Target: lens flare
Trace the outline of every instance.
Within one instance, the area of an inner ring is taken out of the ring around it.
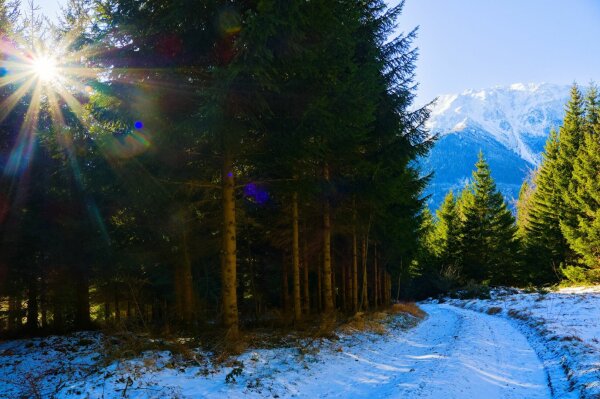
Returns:
[[[56,59],[47,55],[43,55],[34,59],[31,66],[33,72],[38,79],[45,83],[49,83],[55,81],[59,76],[59,70]]]

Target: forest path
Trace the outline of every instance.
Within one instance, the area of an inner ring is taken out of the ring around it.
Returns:
[[[446,305],[421,305],[429,315],[417,328],[398,337],[400,347],[397,354],[398,367],[409,367],[411,372],[402,374],[393,388],[381,395],[386,397],[409,398],[483,398],[487,399],[502,398],[550,398],[551,394],[547,384],[546,373],[536,354],[523,335],[504,319]]]
[[[293,396],[300,398],[345,398],[456,399],[474,398],[481,399],[547,399],[552,398],[545,369],[525,337],[505,319],[444,304],[426,304],[421,306],[429,315],[416,327],[407,331],[392,331],[390,336],[345,347],[340,357],[331,358],[318,365],[302,376],[281,375],[281,379],[286,381],[288,392],[281,397]]]

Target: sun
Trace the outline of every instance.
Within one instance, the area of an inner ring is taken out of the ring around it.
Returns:
[[[50,83],[56,80],[59,76],[59,70],[56,59],[50,56],[43,55],[33,59],[31,67],[33,73],[41,82],[46,83]]]

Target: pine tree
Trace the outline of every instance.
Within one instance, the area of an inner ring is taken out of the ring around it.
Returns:
[[[460,229],[460,247],[464,278],[473,279],[479,282],[486,281],[497,284],[505,284],[514,282],[518,272],[517,257],[518,245],[514,220],[501,194],[497,189],[488,165],[480,152],[471,184],[463,191],[462,200],[462,221]]]

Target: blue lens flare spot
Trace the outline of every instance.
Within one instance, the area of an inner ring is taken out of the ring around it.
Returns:
[[[0,67],[0,78],[4,77],[8,74],[8,70],[4,67]]]
[[[139,129],[138,130],[142,129],[144,125],[143,124],[141,121],[136,121],[134,124],[135,129]]]
[[[228,172],[227,175],[227,176],[231,178],[232,176],[233,178],[233,173],[232,172]]]
[[[246,197],[252,200],[256,203],[260,205],[266,204],[269,200],[269,195],[267,191],[263,188],[254,183],[249,183],[244,186],[244,193]]]

